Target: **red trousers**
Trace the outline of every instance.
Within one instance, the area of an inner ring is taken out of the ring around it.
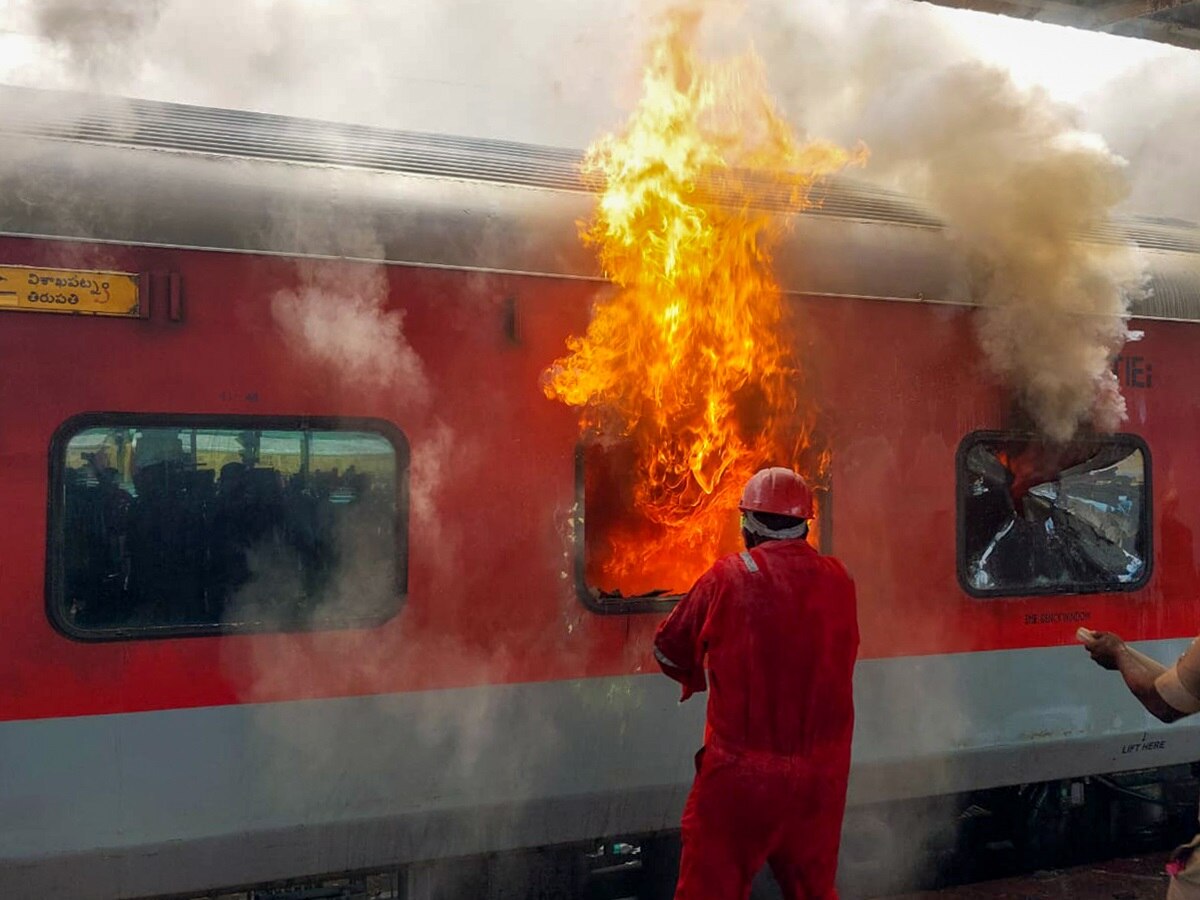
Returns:
[[[848,759],[824,765],[805,758],[731,752],[711,745],[697,754],[697,775],[685,807],[682,822],[682,854],[675,900],[746,900],[754,878],[764,864],[769,864],[786,900],[837,900],[835,881],[848,774]]]

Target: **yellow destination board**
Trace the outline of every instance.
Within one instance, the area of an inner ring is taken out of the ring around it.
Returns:
[[[127,273],[6,266],[0,265],[0,311],[11,310],[39,312],[130,317],[139,317],[139,292],[137,275]]]

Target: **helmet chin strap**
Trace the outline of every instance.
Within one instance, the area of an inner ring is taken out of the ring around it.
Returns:
[[[796,539],[805,537],[808,531],[808,521],[803,521],[799,524],[790,528],[782,529],[771,529],[756,518],[752,511],[743,511],[741,519],[741,525],[743,529],[750,533],[760,537],[779,540]]]

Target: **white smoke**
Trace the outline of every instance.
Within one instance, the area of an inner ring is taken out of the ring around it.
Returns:
[[[419,407],[428,401],[429,385],[422,361],[404,337],[403,325],[405,312],[402,308],[389,308],[386,270],[382,265],[307,261],[298,264],[301,285],[278,292],[272,300],[272,313],[281,332],[294,349],[326,367],[331,374],[350,387],[375,391],[387,390],[406,406]]]
[[[1118,75],[1080,100],[1087,124],[1105,136],[1111,147],[1129,162],[1130,198],[1126,205],[1131,211],[1200,222],[1200,171],[1195,164],[1197,145],[1200,140],[1200,53],[1174,50],[1163,53]],[[1119,97],[1133,102],[1112,102]]]
[[[663,0],[648,5],[630,0],[527,0],[519,4],[478,3],[471,0],[422,0],[400,4],[378,0],[345,4],[274,0],[11,0],[0,9],[0,80],[422,130],[496,137],[581,147],[619,121],[637,95],[642,47]],[[1045,86],[1054,98],[1078,103],[1085,127],[1099,132],[1132,163],[1135,209],[1151,213],[1165,203],[1170,214],[1200,220],[1200,192],[1174,189],[1188,177],[1200,130],[1186,127],[1200,86],[1200,55],[1168,46],[901,0],[809,0],[743,3],[726,0],[705,5],[717,9],[727,43],[750,36],[767,59],[767,71],[797,125],[844,144],[878,135],[872,120],[880,101],[914,78],[971,60],[1011,71],[1019,88]]]
[[[634,0],[581,4],[526,0],[518,5],[445,0],[396,3],[389,0],[355,0],[353,4],[304,2],[300,0],[111,0],[13,0],[0,10],[0,28],[10,31],[8,65],[0,57],[0,80],[34,86],[73,89],[434,132],[493,136],[555,144],[582,144],[619,111],[611,81],[623,52],[635,54],[640,45],[636,32],[642,25]],[[597,105],[611,104],[598,119]]]
[[[37,86],[71,88],[407,128],[581,146],[620,120],[639,90],[638,67],[648,24],[668,0],[648,4],[627,0],[526,0],[519,4],[480,3],[473,0],[361,0],[352,5],[291,0],[211,0],[203,5],[180,0],[11,0],[0,8],[0,80]],[[870,84],[889,91],[912,74],[974,60],[1014,71],[1019,86],[1045,85],[1056,98],[1080,102],[1088,127],[1099,129],[1123,155],[1133,155],[1123,133],[1169,137],[1179,166],[1153,177],[1188,174],[1186,148],[1198,140],[1195,130],[1172,128],[1172,111],[1187,112],[1200,79],[1200,56],[1178,48],[901,0],[762,2],[740,4],[728,0],[705,7],[744,8],[748,25],[727,39],[750,35],[768,59],[768,73],[782,94],[803,83],[806,106],[796,123],[843,143],[870,136],[855,119]]]

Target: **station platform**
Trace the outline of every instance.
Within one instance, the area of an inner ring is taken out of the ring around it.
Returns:
[[[1164,900],[1168,879],[1163,870],[1168,855],[1160,853],[1115,860],[1068,869],[1043,871],[1021,876],[937,890],[896,895],[878,900]]]

